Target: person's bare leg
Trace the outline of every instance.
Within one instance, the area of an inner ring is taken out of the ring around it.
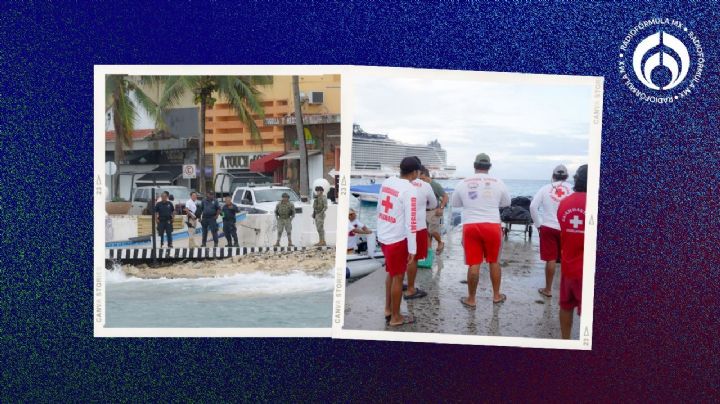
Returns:
[[[415,281],[417,274],[417,261],[413,260],[407,267],[407,279],[408,279],[406,296],[412,296],[416,291],[415,285]]]
[[[386,297],[384,315],[389,317],[392,313],[391,306],[391,292],[392,278],[388,272],[385,283],[386,289]]]
[[[561,333],[563,339],[570,339],[573,320],[573,310],[568,310],[560,309],[559,317],[560,321]]]
[[[400,312],[401,303],[402,299],[402,286],[403,282],[404,274],[400,274],[392,277],[391,282],[391,293],[390,297],[391,303],[391,316],[390,325],[400,325],[404,323],[404,319]]]
[[[552,260],[546,262],[545,270],[546,284],[544,291],[547,295],[551,295],[553,281],[556,270],[556,260]]]
[[[477,288],[479,281],[479,274],[480,264],[469,266],[467,274],[468,296],[466,299],[466,303],[472,306],[476,305],[476,296]]]
[[[500,292],[501,278],[501,268],[499,262],[489,263],[490,270],[490,274],[493,291],[493,301],[496,302],[502,299]]]

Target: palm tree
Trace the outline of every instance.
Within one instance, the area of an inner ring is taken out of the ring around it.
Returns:
[[[256,114],[262,119],[264,118],[264,110],[260,103],[260,93],[256,86],[271,84],[273,80],[272,76],[169,76],[161,78],[155,78],[155,80],[164,82],[162,95],[158,104],[161,110],[177,104],[185,93],[189,91],[193,93],[195,104],[200,106],[200,123],[201,127],[198,152],[199,190],[201,194],[205,192],[205,152],[206,112],[208,108],[212,108],[217,99],[212,96],[216,93],[221,98],[227,101],[235,111],[240,120],[250,131],[251,139],[257,143],[261,142],[260,130],[251,115]]]
[[[144,109],[152,117],[156,119],[157,124],[163,126],[157,104],[138,86],[139,82],[126,75],[106,75],[105,82],[106,105],[111,108],[115,134],[114,162],[118,168],[124,157],[125,147],[131,148],[133,141],[132,136],[139,113],[138,107]],[[118,180],[119,176],[115,175],[114,183],[115,197],[119,194]]]
[[[292,79],[294,99],[297,137],[299,150],[299,163],[300,167],[299,180],[299,189],[301,197],[309,197],[308,168],[307,170],[308,159],[304,131],[299,85],[299,76],[293,76]]]

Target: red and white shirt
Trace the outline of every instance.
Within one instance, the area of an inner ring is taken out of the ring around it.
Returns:
[[[382,183],[377,204],[377,235],[378,241],[384,244],[393,244],[407,238],[408,254],[416,254],[416,233],[418,229],[418,198],[416,189],[409,181],[396,177],[392,177],[387,179]]]
[[[585,215],[586,203],[586,193],[582,192],[576,192],[562,200],[559,205],[557,215],[557,219],[559,223],[561,232],[561,263],[562,267],[561,276],[572,279],[582,279],[584,248],[584,234],[586,219]]]
[[[556,181],[542,187],[533,198],[530,207],[530,211],[534,224],[537,228],[544,226],[559,230],[561,229],[557,219],[557,212],[560,201],[567,197],[573,192],[570,184],[563,181]]]
[[[437,206],[437,199],[431,186],[431,185],[426,182],[419,179],[414,180],[410,183],[416,188],[418,196],[417,203],[418,209],[417,218],[417,227],[419,231],[427,228],[426,215],[426,209],[435,209]]]
[[[507,189],[503,181],[488,174],[482,173],[477,173],[472,176],[467,178],[459,183],[455,188],[452,195],[452,207],[462,207],[462,224],[479,223],[501,223],[499,209],[501,207],[510,206],[510,197]]]

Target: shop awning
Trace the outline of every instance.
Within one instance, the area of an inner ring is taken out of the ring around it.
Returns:
[[[295,151],[286,154],[280,157],[277,157],[276,160],[299,160],[300,156],[300,152],[299,151]],[[315,155],[320,154],[320,150],[309,150],[308,152],[307,150],[308,157]]]
[[[250,162],[249,167],[250,171],[258,173],[269,173],[274,172],[278,168],[282,166],[282,162],[275,159],[285,154],[282,152],[273,152],[267,154],[256,160]]]

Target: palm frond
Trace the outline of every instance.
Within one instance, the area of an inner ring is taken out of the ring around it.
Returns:
[[[229,103],[233,108],[241,121],[247,126],[250,131],[251,139],[257,143],[261,142],[261,134],[258,126],[252,116],[255,112],[262,120],[264,117],[264,110],[260,103],[260,93],[254,86],[240,76],[222,76],[218,81],[218,91]]]

